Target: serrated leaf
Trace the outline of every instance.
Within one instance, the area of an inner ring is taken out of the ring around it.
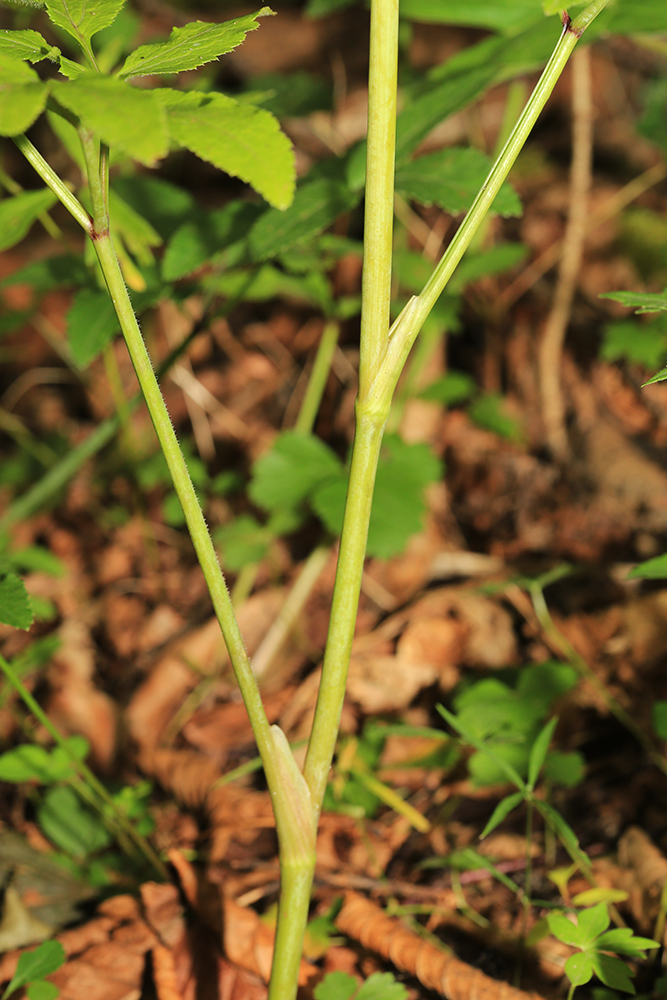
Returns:
[[[292,202],[295,182],[295,165],[293,148],[288,138],[281,130],[277,119],[265,110],[241,103],[219,93],[203,94],[179,92],[165,88],[155,92],[166,112],[170,135],[175,141],[206,161],[249,184],[272,205],[279,209],[285,209]]]
[[[104,77],[93,78],[88,76],[68,83],[56,82],[52,84],[52,92],[57,101],[79,118],[83,125],[89,128],[111,147],[117,147],[131,157],[146,165],[152,165],[157,160],[165,156],[168,148],[168,136],[165,112],[154,91],[138,89],[114,78]]]
[[[318,179],[304,184],[297,189],[293,202],[285,212],[267,211],[257,220],[249,234],[249,246],[254,259],[265,260],[311,240],[334,222],[339,215],[355,207],[361,195],[352,193],[344,183],[328,179]]]
[[[72,0],[45,0],[48,16],[52,22],[80,42],[87,43],[94,34],[113,23],[125,0]]]
[[[358,987],[358,983],[353,977],[341,971],[335,971],[327,973],[323,980],[316,985],[314,989],[315,1000],[351,1000]]]
[[[556,938],[564,943],[574,947],[583,947],[583,936],[578,926],[573,923],[565,914],[555,911],[547,915],[547,920],[550,931]]]
[[[591,980],[593,973],[593,961],[591,953],[587,952],[583,952],[569,957],[566,962],[564,968],[565,972],[573,986],[583,985]]]
[[[621,960],[593,950],[590,954],[592,967],[599,979],[610,988],[633,994],[636,992],[630,977],[632,973],[628,966]]]
[[[553,718],[545,725],[537,737],[531,749],[529,757],[528,776],[528,787],[532,790],[535,786],[546,757],[553,733],[557,723],[557,719]]]
[[[48,187],[35,191],[23,192],[12,197],[5,198],[0,201],[0,251],[4,251],[18,243],[25,237],[35,220],[55,203],[57,197]]]
[[[524,796],[520,791],[507,797],[498,803],[480,835],[480,839],[483,839],[499,825],[523,800]]]
[[[253,476],[248,492],[253,502],[267,511],[298,507],[309,495],[317,485],[328,478],[339,477],[342,473],[342,463],[326,444],[314,436],[288,431],[279,435],[270,451],[258,459],[253,468]]]
[[[35,950],[28,952],[23,952],[19,957],[15,972],[5,992],[7,996],[16,990],[30,982],[41,979],[59,969],[64,963],[66,957],[64,949],[60,942],[50,940],[42,943]]]
[[[27,630],[31,627],[34,617],[32,606],[23,581],[11,572],[0,576],[0,622],[15,628]]]
[[[396,981],[392,973],[387,973],[374,972],[362,984],[354,1000],[404,1000],[407,996],[407,991],[404,985]]]
[[[616,301],[625,306],[630,307],[634,307],[637,313],[641,314],[650,312],[667,311],[667,289],[662,293],[637,293],[629,291],[621,291],[601,294],[600,298],[607,298]]]
[[[403,195],[426,206],[435,205],[450,213],[457,214],[468,210],[489,173],[493,162],[483,153],[474,147],[461,148],[447,148],[420,157],[399,167],[396,172],[395,187]],[[516,216],[521,214],[521,203],[515,191],[505,181],[493,203],[491,212],[505,216]]]
[[[195,69],[236,48],[245,38],[248,32],[258,27],[257,18],[275,13],[269,8],[264,6],[260,11],[221,23],[213,23],[198,21],[192,22],[180,28],[174,28],[166,42],[142,45],[129,55],[118,75],[122,79],[155,74],[171,74]]]
[[[47,87],[39,78],[34,70],[23,61],[0,54],[0,135],[13,136],[25,131],[32,125],[44,108],[48,92]]]
[[[55,46],[50,46],[40,33],[32,29],[9,30],[0,30],[0,54],[23,60],[27,60],[33,63],[46,59],[57,61],[61,51]]]

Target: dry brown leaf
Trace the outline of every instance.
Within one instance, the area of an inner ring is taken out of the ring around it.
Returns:
[[[402,709],[407,707],[419,691],[435,682],[438,675],[436,669],[428,663],[404,663],[394,656],[360,656],[352,656],[349,668],[347,694],[351,700],[360,705],[366,713],[370,715]]]
[[[175,964],[172,952],[167,948],[161,945],[155,945],[151,951],[155,988],[158,1000],[184,1000],[178,986]]]
[[[343,932],[394,964],[397,969],[415,976],[426,988],[434,990],[450,1000],[537,1000],[539,995],[517,989],[505,983],[492,979],[474,967],[444,952],[406,927],[398,920],[388,916],[376,905],[355,893],[347,893],[343,907],[336,919],[336,926]]]

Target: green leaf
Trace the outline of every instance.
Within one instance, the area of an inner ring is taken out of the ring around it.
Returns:
[[[573,986],[583,985],[591,980],[593,973],[593,955],[589,952],[582,953],[570,956],[567,960],[564,967],[565,972]]]
[[[578,839],[571,828],[558,811],[545,802],[535,799],[535,806],[548,823],[550,823],[559,838],[573,858],[576,858],[584,864],[588,864],[588,860],[587,856],[580,848]]]
[[[538,777],[546,758],[547,753],[557,722],[557,718],[553,718],[545,725],[536,739],[531,749],[529,757],[528,774],[528,785],[529,789],[534,790]]]
[[[572,904],[576,906],[591,906],[601,902],[609,904],[622,902],[628,899],[629,893],[623,890],[619,890],[605,887],[596,887],[576,894],[572,899]],[[600,938],[596,943],[596,947],[598,947]]]
[[[89,0],[45,0],[48,16],[52,22],[80,42],[87,43],[94,34],[113,23],[125,0],[97,0],[93,3]]]
[[[31,627],[34,617],[31,603],[23,582],[19,577],[11,573],[5,573],[4,575],[0,574],[0,622],[18,629],[27,630]]]
[[[490,833],[524,800],[524,796],[522,792],[518,792],[510,795],[498,803],[480,835],[480,839],[484,839]]]
[[[647,367],[654,368],[664,361],[667,351],[667,339],[664,329],[654,323],[644,324],[630,320],[613,322],[606,327],[599,354],[603,360],[614,361],[621,359]]]
[[[236,48],[245,38],[248,32],[257,28],[257,18],[275,13],[270,8],[264,7],[258,11],[220,24],[198,21],[192,22],[180,28],[174,28],[166,42],[142,45],[129,55],[118,75],[122,79],[155,74],[172,74],[195,69]]]
[[[340,461],[331,449],[315,436],[288,431],[279,435],[270,451],[261,456],[254,464],[252,480],[248,492],[252,501],[267,511],[297,507],[304,502],[316,486],[326,479],[340,476],[343,468]]]
[[[25,237],[33,223],[42,213],[47,211],[56,201],[56,196],[50,189],[44,188],[39,190],[21,193],[12,197],[5,198],[0,201],[0,251],[4,251],[18,243]]]
[[[35,950],[28,952],[23,952],[19,957],[15,972],[3,996],[7,996],[30,982],[41,979],[59,969],[65,962],[65,952],[63,947],[59,942],[51,940],[43,942]]]
[[[572,922],[565,914],[559,911],[555,911],[547,914],[547,920],[550,931],[556,938],[566,944],[576,947],[583,947],[583,937],[579,927]]]
[[[578,927],[583,944],[590,945],[606,930],[610,923],[610,919],[606,903],[600,903],[592,907],[579,911],[577,915]]]
[[[295,182],[295,165],[293,148],[288,138],[280,129],[278,121],[268,111],[238,102],[220,93],[201,94],[181,92],[165,88],[154,92],[167,112],[169,132],[175,141],[218,168],[248,183],[272,205],[279,209],[285,209],[292,202]]]
[[[667,289],[662,293],[637,293],[629,291],[623,291],[601,294],[600,297],[611,299],[618,302],[627,307],[634,307],[639,314],[651,312],[663,311],[667,310]]]
[[[83,858],[106,847],[111,843],[112,837],[97,814],[84,805],[71,787],[66,785],[50,788],[37,811],[38,822],[45,835],[60,849],[75,858]]]
[[[0,30],[0,56],[4,55],[23,60],[27,60],[33,63],[46,59],[57,61],[61,51],[56,47],[49,45],[40,33],[31,29],[11,30]]]
[[[462,736],[464,740],[494,761],[502,772],[506,779],[516,786],[525,795],[528,791],[523,780],[514,767],[491,749],[487,743],[480,739],[458,718],[448,711],[441,705],[436,705],[437,710],[454,729]],[[539,803],[538,808],[544,804]]]
[[[632,973],[628,966],[621,960],[596,951],[590,952],[592,966],[599,979],[609,988],[619,990],[632,994],[636,992],[630,978]]]
[[[630,579],[638,578],[641,579],[667,579],[667,553],[654,557],[639,564],[632,569],[628,575]]]
[[[658,700],[653,703],[652,708],[652,718],[654,730],[657,737],[662,740],[667,740],[667,701],[663,700]]]
[[[601,935],[595,943],[596,949],[602,951],[613,951],[617,953],[624,954],[637,958],[643,958],[643,952],[649,949],[660,947],[660,943],[654,940],[634,935],[631,928],[616,928]],[[623,897],[627,899],[627,894]],[[612,900],[616,902],[620,900]]]
[[[35,545],[25,547],[7,554],[7,557],[11,567],[23,572],[41,572],[56,577],[61,577],[65,575],[65,567],[62,561],[47,549],[40,546]]]
[[[161,237],[147,220],[131,206],[120,197],[112,188],[109,193],[110,216],[112,220],[112,238],[121,239],[126,247],[137,259],[142,266],[150,266],[154,258],[149,248],[160,246],[163,242]]]
[[[341,971],[334,971],[326,974],[323,980],[316,985],[314,989],[315,1000],[350,1000],[358,988],[358,983],[353,977]]]
[[[330,285],[325,275],[315,272],[301,276],[290,275],[272,264],[266,263],[253,272],[245,269],[232,270],[203,283],[207,291],[215,290],[217,294],[233,299],[238,297],[248,301],[265,301],[276,298],[292,299],[314,305],[327,313],[332,306]]]
[[[345,184],[331,179],[318,179],[299,186],[291,206],[283,213],[274,210],[265,212],[253,226],[249,236],[249,248],[255,259],[263,260],[285,252],[293,247],[311,240],[335,221],[339,215],[355,207],[360,196],[351,192]]]
[[[35,744],[25,744],[8,751],[0,756],[0,779],[8,782],[17,783],[35,781],[41,784],[50,784],[71,777],[73,773],[72,755],[78,760],[83,760],[89,751],[89,744],[82,736],[73,736],[66,740],[66,748],[57,746],[50,750]]]
[[[173,235],[167,247],[162,260],[162,274],[165,280],[174,281],[189,274],[207,262],[215,253],[244,238],[262,210],[256,205],[241,201],[233,201],[222,209],[208,212],[185,222]]]
[[[467,401],[475,391],[476,385],[475,380],[466,373],[450,370],[446,375],[432,383],[420,393],[420,398],[441,403],[445,406],[450,406]]]
[[[60,992],[59,988],[54,984],[45,980],[40,980],[31,983],[27,986],[26,991],[29,1000],[56,1000]]]
[[[52,84],[52,93],[58,102],[77,116],[85,127],[89,128],[111,147],[116,147],[131,157],[148,166],[166,155],[168,147],[168,136],[165,112],[154,91],[138,89],[116,79],[107,77],[86,76],[71,82],[56,82]]]
[[[368,979],[363,982],[354,1000],[406,1000],[408,994],[404,985],[396,981],[392,973],[385,973],[375,972],[370,975]]]
[[[0,135],[7,136],[16,135],[27,130],[41,113],[45,105],[48,92],[47,86],[41,81],[34,70],[23,61],[0,53]]]
[[[435,205],[450,213],[457,214],[468,210],[489,173],[493,162],[483,153],[474,147],[461,148],[447,148],[425,155],[397,168],[395,184],[396,189],[405,196],[426,206]],[[521,214],[521,202],[507,181],[501,188],[490,212],[504,216],[516,216]]]
[[[271,532],[250,515],[240,515],[228,524],[221,527],[215,531],[214,538],[216,546],[219,550],[225,567],[235,573],[245,566],[261,562],[264,558],[273,537]]]
[[[508,414],[506,410],[506,404],[504,399],[500,394],[489,393],[481,396],[474,402],[468,411],[471,419],[481,427],[488,430],[510,441],[517,442],[523,438],[523,432],[521,426],[516,419]]]
[[[568,788],[574,787],[582,781],[585,774],[585,761],[581,754],[575,751],[568,753],[556,751],[548,754],[544,767],[544,777],[553,784],[560,784]]]
[[[115,179],[114,189],[123,199],[128,204],[152,225],[165,242],[182,224],[191,219],[196,210],[195,201],[191,194],[182,188],[161,178],[144,175],[135,174]]]
[[[493,0],[493,2],[471,2],[463,5],[459,0],[401,0],[401,16],[410,20],[434,23],[482,28],[507,34],[512,34],[543,18],[543,14],[535,0]]]
[[[87,288],[78,291],[67,314],[67,336],[72,359],[80,370],[84,370],[104,349],[113,339],[120,330],[118,320],[108,293]]]

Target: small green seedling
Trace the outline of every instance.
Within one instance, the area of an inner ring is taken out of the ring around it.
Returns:
[[[549,929],[556,938],[566,944],[579,949],[579,953],[568,958],[565,964],[565,972],[571,982],[567,1000],[571,1000],[576,987],[588,983],[595,974],[609,988],[633,994],[636,992],[630,977],[634,974],[625,961],[614,956],[620,954],[636,960],[643,959],[647,950],[659,947],[658,942],[634,935],[631,928],[616,928],[609,931],[610,919],[607,903],[601,902],[596,905],[576,912],[576,924],[563,912],[552,912],[547,917]]]
[[[323,980],[315,987],[314,992],[316,1000],[407,1000],[407,989],[390,973],[374,973],[360,985],[355,978],[341,971],[335,971],[327,974]]]
[[[47,981],[45,977],[51,974],[61,967],[65,961],[65,952],[61,944],[56,941],[46,941],[32,951],[23,953],[19,958],[15,973],[2,995],[1,1000],[7,1000],[15,992],[25,986],[29,1000],[55,1000],[59,993],[59,989],[53,984]]]

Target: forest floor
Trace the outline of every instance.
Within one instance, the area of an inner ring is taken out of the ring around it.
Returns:
[[[337,762],[320,830],[311,927],[302,971],[304,999],[325,971],[394,971],[414,997],[426,997],[440,976],[450,1000],[503,995],[501,980],[550,998],[564,994],[563,963],[573,949],[538,931],[548,907],[590,888],[590,873],[574,866],[550,830],[519,807],[482,842],[478,836],[509,786],[473,782],[469,750],[458,746],[436,709],[487,678],[503,684],[511,701],[530,667],[560,662],[577,674],[566,692],[555,692],[556,746],[582,763],[576,780],[540,784],[541,793],[577,835],[598,886],[616,889],[620,914],[640,934],[653,936],[667,864],[667,758],[654,706],[666,701],[667,589],[629,576],[633,565],[664,552],[667,540],[667,387],[643,384],[657,369],[603,349],[606,325],[632,313],[599,295],[621,289],[660,291],[667,282],[667,171],[660,151],[636,132],[640,93],[665,62],[633,42],[598,41],[580,72],[591,72],[594,152],[590,169],[571,171],[572,124],[590,111],[577,105],[568,68],[511,179],[524,203],[521,219],[492,221],[488,233],[520,240],[529,250],[523,267],[469,284],[465,292],[461,332],[443,339],[426,372],[431,382],[451,368],[468,373],[489,398],[502,393],[505,435],[475,422],[468,406],[409,399],[397,428],[405,439],[426,444],[443,463],[444,477],[429,488],[424,526],[399,557],[367,562]],[[0,783],[0,856],[5,874],[5,910],[0,925],[0,982],[11,978],[19,950],[51,932],[64,944],[68,962],[52,977],[65,1000],[264,998],[279,880],[275,829],[250,730],[189,539],[165,517],[163,481],[141,491],[132,464],[154,451],[148,417],[137,410],[119,438],[85,465],[49,504],[11,527],[13,548],[43,547],[59,560],[62,574],[27,572],[27,588],[51,611],[27,633],[0,627],[1,655],[24,666],[23,678],[62,733],[85,736],[95,772],[116,793],[132,787],[137,816],[154,824],[150,841],[169,865],[169,882],[107,845],[66,870],[52,860],[42,789],[33,784]],[[323,322],[315,310],[283,299],[242,305],[201,332],[163,385],[174,423],[213,476],[232,470],[243,475],[293,417]],[[2,339],[1,414],[14,414],[31,442],[81,441],[115,410],[106,375],[112,360],[128,397],[136,387],[122,342],[82,374],[66,366],[56,347],[64,338],[70,292],[52,291],[21,330]],[[357,141],[364,131],[366,14],[358,10],[311,22],[287,9],[264,23],[230,59],[237,77],[324,67],[336,79],[336,109],[284,122],[302,164]],[[262,668],[267,711],[295,744],[305,739],[312,717],[334,578],[336,547],[330,545],[298,621]],[[314,524],[275,544],[250,580],[231,574],[242,632],[254,656],[320,536]],[[353,320],[345,325],[315,429],[340,452],[352,438],[358,331]],[[505,85],[442,125],[434,142],[494,145],[508,93]],[[413,66],[423,69],[479,37],[479,32],[416,25],[409,47]],[[201,313],[193,295],[190,320],[166,300],[153,311],[147,335],[158,363]],[[0,706],[2,748],[49,738],[6,688]],[[435,255],[458,221],[435,209],[408,209],[409,245],[420,250],[435,232]],[[3,468],[0,498],[6,511],[20,479],[21,438],[0,432]],[[34,229],[29,240],[2,256],[2,278],[42,255],[47,238]],[[206,512],[215,526],[251,509],[244,496],[211,495]],[[206,170],[189,181],[204,205],[225,202],[225,183]],[[334,279],[352,295],[360,285],[360,259],[342,258]],[[169,13],[157,4],[145,4],[146,33],[165,35]],[[31,302],[30,289],[18,284],[1,291],[5,304],[16,310]],[[583,259],[576,263],[576,218],[570,206],[583,206]],[[60,642],[31,667],[28,651],[55,638]],[[442,970],[440,944],[452,950],[462,964]],[[649,993],[657,969],[648,962],[637,983]],[[384,920],[401,917],[417,937]],[[411,808],[390,807],[392,790]]]

